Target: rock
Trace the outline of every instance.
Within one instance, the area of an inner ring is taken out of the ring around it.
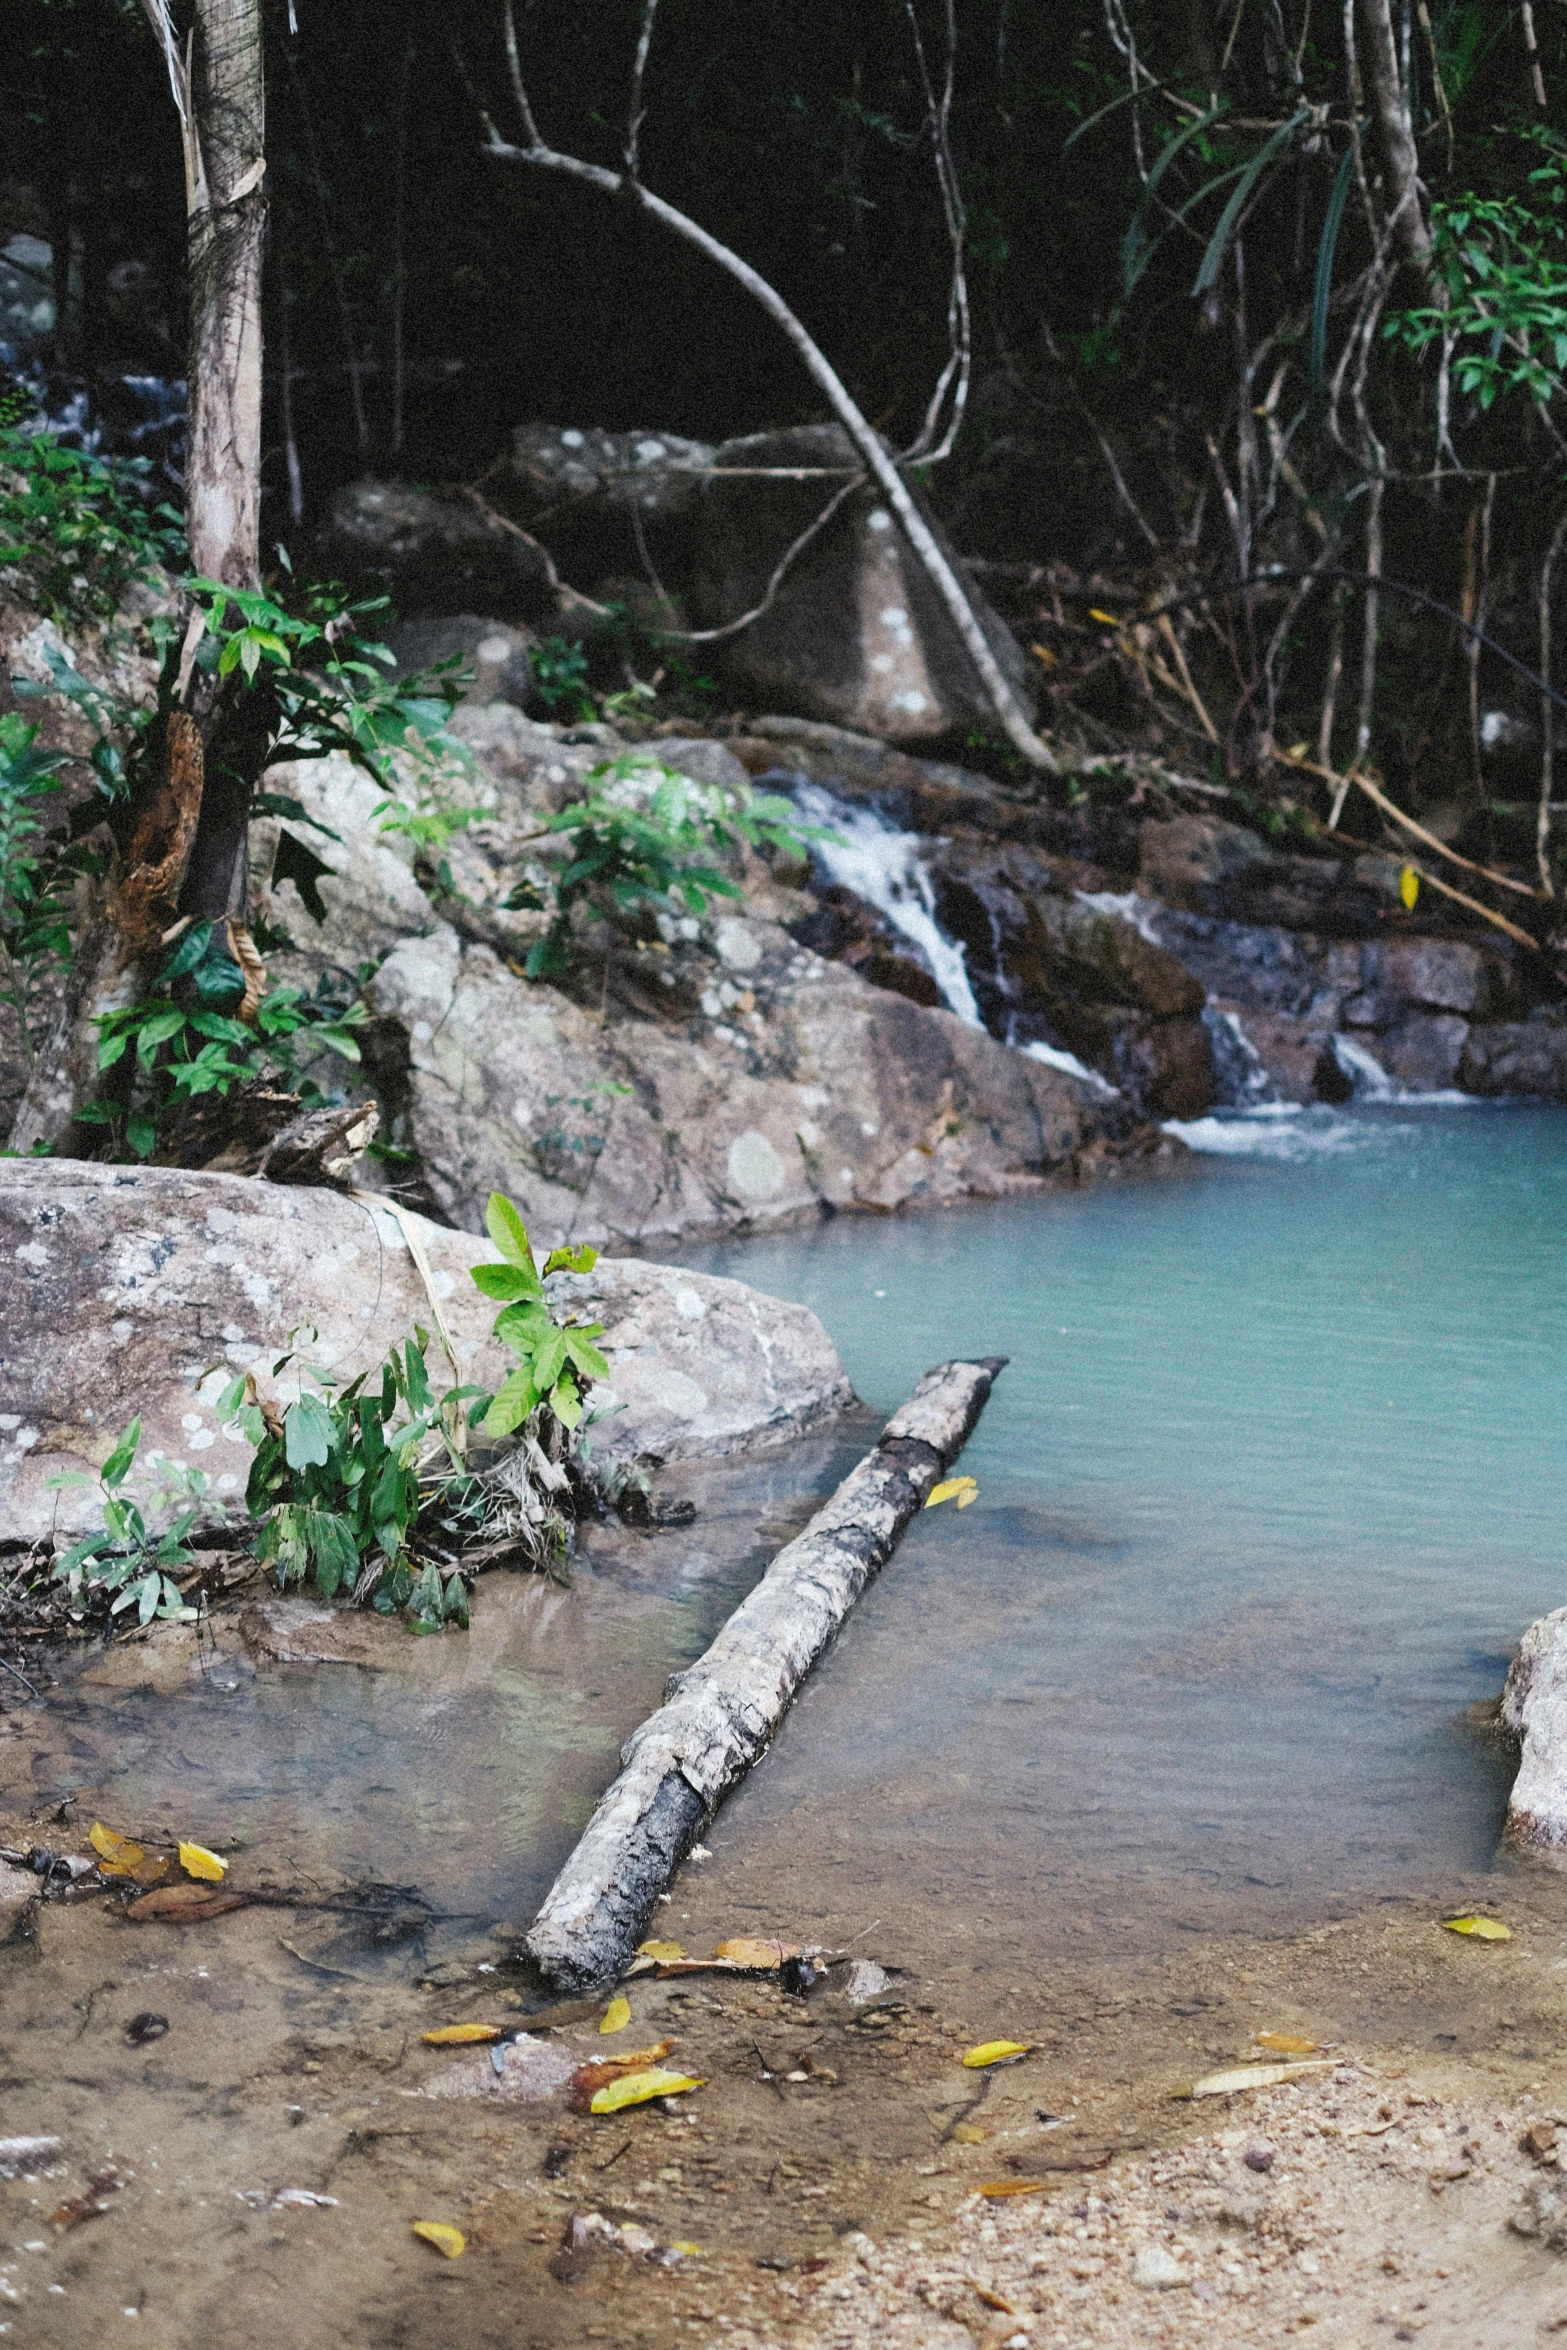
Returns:
[[[1265,2174],[1271,2172],[1274,2166],[1277,2150],[1270,2141],[1259,2139],[1248,2145],[1244,2158],[1247,2167],[1255,2172]]]
[[[283,762],[266,771],[264,790],[299,802],[309,820],[268,818],[256,822],[251,831],[251,865],[262,893],[261,908],[272,922],[283,926],[313,962],[353,969],[385,951],[388,940],[429,930],[436,922],[434,909],[414,878],[410,847],[380,830],[378,814],[388,795],[342,753],[333,753],[324,759]],[[280,877],[280,848],[283,863],[305,851],[307,882]],[[317,894],[326,919],[321,922],[308,898]]]
[[[1255,834],[1215,816],[1178,816],[1168,821],[1146,824],[1141,835],[1140,876],[1150,894],[1171,906],[1200,913],[1218,914],[1217,897],[1240,876],[1274,863],[1268,848]]]
[[[461,494],[419,488],[405,483],[362,478],[339,491],[314,553],[321,576],[345,578],[357,590],[389,594],[395,613],[404,618],[482,613],[554,626],[557,600],[540,552],[481,515]]]
[[[400,622],[384,631],[384,641],[396,656],[400,672],[426,670],[457,656],[473,671],[471,682],[464,688],[464,701],[482,705],[501,700],[524,710],[535,702],[536,690],[531,654],[538,641],[532,632],[504,621],[466,613],[450,617]]]
[[[507,461],[486,484],[494,503],[550,546],[563,575],[579,585],[625,568],[644,575],[633,515],[661,576],[678,588],[689,554],[691,528],[705,476],[718,454],[711,445],[660,431],[615,431],[527,422],[513,431]]]
[[[1168,2250],[1158,2245],[1142,2245],[1134,2252],[1131,2271],[1132,2281],[1137,2286],[1151,2290],[1166,2290],[1187,2285],[1191,2282],[1190,2274]]]
[[[1567,1028],[1555,1010],[1537,1012],[1524,1022],[1471,1026],[1466,1037],[1458,1071],[1458,1082],[1465,1090],[1484,1095],[1519,1095],[1567,1099]]]
[[[1541,1617],[1527,1629],[1508,1674],[1501,1703],[1501,1722],[1520,1743],[1519,1766],[1509,1798],[1505,1834],[1509,1842],[1549,1850],[1567,1845],[1567,1607]]]
[[[1510,2216],[1509,2225],[1515,2233],[1540,2242],[1550,2250],[1567,2251],[1567,2183],[1557,2176],[1540,2175],[1530,2182],[1521,2204]]]
[[[953,625],[873,484],[855,492],[796,560],[772,604],[759,620],[711,652],[735,690],[762,707],[825,721],[897,743],[934,739],[977,724],[993,732],[998,724]],[[697,547],[685,589],[698,626],[721,626],[762,601],[777,561],[860,463],[843,427],[831,423],[754,435],[724,443],[716,452],[696,510]],[[1033,702],[1028,664],[1010,632],[973,588],[975,607],[999,660],[1026,704]],[[767,468],[801,468],[807,478],[766,478]],[[924,513],[939,541],[945,537],[927,506]]]
[[[1397,1087],[1411,1091],[1435,1091],[1454,1087],[1469,1032],[1468,1022],[1454,1015],[1408,1012],[1377,1034],[1375,1055]]]
[[[9,2179],[46,2168],[59,2160],[64,2152],[64,2141],[59,2136],[30,2136],[0,2137],[0,2178]]]
[[[180,1170],[17,1159],[0,1166],[0,1257],[14,1268],[7,1325],[0,1337],[0,1540],[27,1542],[93,1522],[94,1489],[49,1487],[62,1471],[95,1469],[134,1412],[143,1416],[142,1464],[160,1455],[203,1470],[212,1482],[212,1515],[239,1508],[250,1451],[219,1428],[214,1402],[233,1372],[254,1370],[266,1393],[275,1389],[270,1367],[305,1323],[316,1328],[309,1356],[348,1378],[374,1365],[432,1311],[396,1218],[371,1199]],[[782,1440],[838,1412],[850,1398],[841,1366],[815,1315],[730,1282],[647,1263],[604,1261],[588,1276],[562,1276],[577,1311],[601,1322],[618,1412],[593,1430],[594,1456],[607,1468],[729,1453]],[[464,1379],[496,1384],[507,1360],[488,1335],[495,1310],[470,1281],[471,1267],[494,1256],[488,1241],[418,1221]],[[439,1343],[432,1344],[431,1372],[443,1376]]]
[[[1260,1069],[1275,1099],[1304,1104],[1320,1101],[1335,1103],[1349,1099],[1354,1088],[1331,1052],[1331,1028],[1319,1020],[1265,1012],[1219,1003],[1209,1017],[1209,1034],[1221,1052],[1223,1038],[1215,1038],[1213,1016],[1224,1018],[1241,1043],[1242,1063],[1236,1072],[1236,1088],[1224,1098],[1240,1099],[1253,1067]],[[1244,1059],[1248,1047],[1254,1063],[1248,1067]]]
[[[493,952],[445,929],[396,947],[369,985],[372,1008],[408,1040],[402,1134],[420,1153],[431,1199],[450,1220],[474,1228],[490,1189],[509,1190],[542,1239],[622,1237],[643,1244],[702,1229],[752,1228],[826,1210],[937,1204],[964,1196],[1005,1197],[1086,1163],[1103,1146],[1130,1139],[1135,1123],[1127,1106],[1097,1099],[1090,1087],[1006,1049],[945,1011],[926,1009],[805,951],[772,923],[726,915],[678,954],[629,956],[631,979],[667,994],[670,1016],[598,1019],[555,989],[521,982]]]
[[[0,1945],[8,1942],[24,1931],[37,1906],[40,1894],[40,1882],[32,1872],[11,1862],[0,1860]]]
[[[846,1981],[845,1994],[850,2004],[856,2007],[863,2006],[890,1988],[891,1977],[876,1961],[860,1959],[853,1962]]]
[[[750,722],[747,734],[731,739],[731,747],[752,775],[782,772],[823,784],[848,801],[869,799],[901,829],[934,835],[960,828],[977,829],[994,839],[1029,833],[1037,815],[1037,804],[1025,795],[1011,793],[988,778],[948,762],[917,757],[882,740],[825,722],[770,714]]]
[[[1102,1017],[1109,1040],[1109,1073],[1150,1118],[1188,1120],[1201,1116],[1217,1099],[1215,1067],[1209,1030],[1198,1017],[1159,1019],[1144,1012],[1115,1010]],[[1094,1055],[1095,1065],[1104,1066],[1101,1057]]]

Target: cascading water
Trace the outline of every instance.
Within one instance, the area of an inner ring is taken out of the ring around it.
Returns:
[[[916,948],[931,971],[946,1007],[971,1026],[983,1026],[966,968],[963,948],[945,937],[936,920],[932,884],[923,860],[926,844],[921,835],[899,831],[872,809],[843,803],[821,786],[800,780],[794,787],[793,799],[807,821],[837,836],[813,843],[814,858],[830,882],[852,892],[877,911]]]
[[[1356,1098],[1373,1101],[1390,1101],[1398,1098],[1399,1089],[1367,1048],[1343,1033],[1335,1033],[1331,1039],[1331,1048],[1339,1067],[1352,1084]]]
[[[924,859],[929,845],[923,835],[900,831],[872,808],[844,803],[824,787],[800,779],[793,786],[794,801],[807,821],[838,836],[813,843],[815,860],[828,881],[850,891],[880,913],[902,937],[916,947],[932,973],[945,1006],[969,1026],[984,1027],[967,969],[964,946],[949,939],[937,923],[932,883]],[[1009,1022],[1006,1044],[1109,1095],[1118,1091],[1068,1051],[1037,1041],[1017,1046]]]

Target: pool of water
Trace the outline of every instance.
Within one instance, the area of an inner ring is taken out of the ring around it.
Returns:
[[[766,1764],[727,1808],[716,1841],[751,1867],[787,1856],[853,1894],[841,1914],[921,1903],[981,1919],[1081,1899],[1125,1936],[1298,1915],[1303,1908],[1434,1884],[1492,1866],[1510,1765],[1469,1709],[1497,1696],[1513,1644],[1531,1617],[1566,1601],[1567,1114],[1553,1108],[1387,1106],[1226,1122],[1178,1176],[924,1219],[849,1220],[706,1251],[699,1262],[816,1308],[866,1400],[889,1409],[934,1359],[985,1352],[1011,1356],[963,1465],[979,1479],[977,1504],[923,1515],[819,1672]]]

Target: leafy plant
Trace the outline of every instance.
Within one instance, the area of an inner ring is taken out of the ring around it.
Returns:
[[[1527,177],[1533,198],[1466,196],[1456,203],[1432,200],[1433,268],[1447,291],[1447,303],[1410,307],[1388,319],[1383,332],[1417,353],[1448,336],[1454,345],[1453,376],[1458,388],[1488,411],[1502,392],[1521,391],[1542,407],[1561,392],[1567,367],[1567,152],[1543,129],[1538,135],[1544,159]]]
[[[140,1415],[131,1420],[98,1474],[103,1521],[64,1552],[53,1566],[53,1578],[67,1582],[73,1600],[87,1594],[110,1594],[111,1616],[135,1605],[141,1625],[160,1620],[193,1621],[198,1611],[187,1605],[174,1576],[196,1562],[185,1542],[208,1484],[203,1474],[164,1463],[164,1481],[145,1498],[145,1508],[126,1491],[141,1439]],[[157,1520],[176,1498],[189,1502],[161,1532]],[[53,1480],[58,1487],[94,1482],[78,1472]]]
[[[597,715],[587,686],[588,658],[582,646],[558,635],[551,635],[531,650],[530,658],[537,694],[551,714],[566,713],[579,720],[592,721]]]
[[[216,1407],[257,1447],[246,1490],[246,1505],[261,1524],[254,1548],[283,1585],[309,1577],[325,1599],[349,1589],[387,1615],[406,1608],[426,1628],[469,1623],[466,1593],[460,1573],[452,1570],[443,1581],[436,1559],[420,1555],[416,1531],[422,1508],[462,1471],[455,1415],[468,1390],[454,1389],[437,1398],[430,1387],[422,1330],[386,1356],[377,1386],[371,1373],[340,1389],[327,1371],[304,1367],[315,1392],[304,1391],[286,1411],[260,1402],[250,1375],[232,1381]]]
[[[485,1225],[504,1262],[474,1267],[472,1280],[484,1295],[503,1303],[493,1327],[495,1337],[518,1359],[478,1424],[481,1433],[493,1439],[509,1435],[543,1405],[567,1431],[575,1430],[583,1416],[583,1388],[590,1380],[608,1378],[608,1364],[593,1342],[603,1333],[601,1324],[556,1321],[544,1296],[543,1281],[556,1271],[588,1272],[597,1261],[598,1251],[590,1246],[556,1248],[539,1268],[517,1207],[501,1193],[490,1194]]]
[[[0,406],[0,568],[20,571],[39,607],[57,621],[111,617],[130,583],[180,563],[185,545],[182,518],[172,505],[150,503],[144,486],[152,468],[146,459],[102,458],[66,447],[57,435],[22,428],[15,399]]]
[[[329,1098],[306,1064],[322,1047],[353,1064],[362,1056],[354,1033],[368,1014],[332,974],[323,974],[312,994],[288,986],[261,995],[250,1022],[234,1016],[247,991],[246,974],[229,952],[225,933],[214,923],[190,927],[163,963],[147,996],[99,1020],[99,1071],[106,1073],[135,1056],[129,1099],[98,1098],[80,1112],[83,1122],[113,1128],[136,1158],[148,1158],[171,1111],[205,1094],[224,1096],[265,1076],[283,1077],[308,1106]]]
[[[0,1001],[12,1009],[29,1069],[36,1058],[34,1027],[39,1001],[51,978],[66,967],[70,951],[69,908],[58,887],[68,875],[57,847],[48,840],[38,809],[43,798],[59,789],[59,770],[67,763],[64,754],[37,747],[38,729],[13,712],[0,715],[0,982]]]
[[[677,898],[693,915],[705,912],[709,897],[740,898],[742,890],[710,860],[744,842],[798,856],[806,839],[822,837],[819,828],[799,827],[791,804],[780,797],[754,794],[749,787],[703,785],[630,751],[591,769],[589,795],[553,814],[540,834],[573,835],[573,854],[552,885],[555,913],[548,932],[530,948],[523,968],[530,978],[544,977],[567,966],[573,909],[596,895],[619,914],[644,904],[658,908]],[[507,900],[511,906],[541,902],[530,884]]]

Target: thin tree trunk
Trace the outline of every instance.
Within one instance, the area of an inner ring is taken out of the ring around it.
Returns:
[[[408,110],[415,46],[411,40],[405,50],[398,90],[393,219],[393,274],[391,316],[391,415],[390,448],[393,456],[402,456],[405,444],[405,332],[407,277],[406,265]]]
[[[190,302],[186,528],[194,573],[234,587],[255,587],[259,578],[262,329],[261,280],[266,214],[261,0],[194,0],[194,27],[182,51],[166,0],[142,0],[164,52],[180,121],[185,165]],[[76,1114],[97,1090],[96,1021],[141,994],[177,910],[212,920],[243,911],[251,765],[243,758],[246,721],[218,680],[196,669],[167,724],[157,779],[144,801],[118,811],[118,861],[81,926],[67,1005],[18,1109],[9,1141],[13,1151],[69,1140]]]
[[[1421,204],[1418,180],[1418,157],[1405,84],[1399,68],[1398,47],[1389,0],[1357,0],[1361,31],[1358,53],[1365,89],[1370,101],[1384,173],[1384,200],[1392,228],[1393,249],[1423,275],[1429,270],[1431,247],[1429,230]]]

